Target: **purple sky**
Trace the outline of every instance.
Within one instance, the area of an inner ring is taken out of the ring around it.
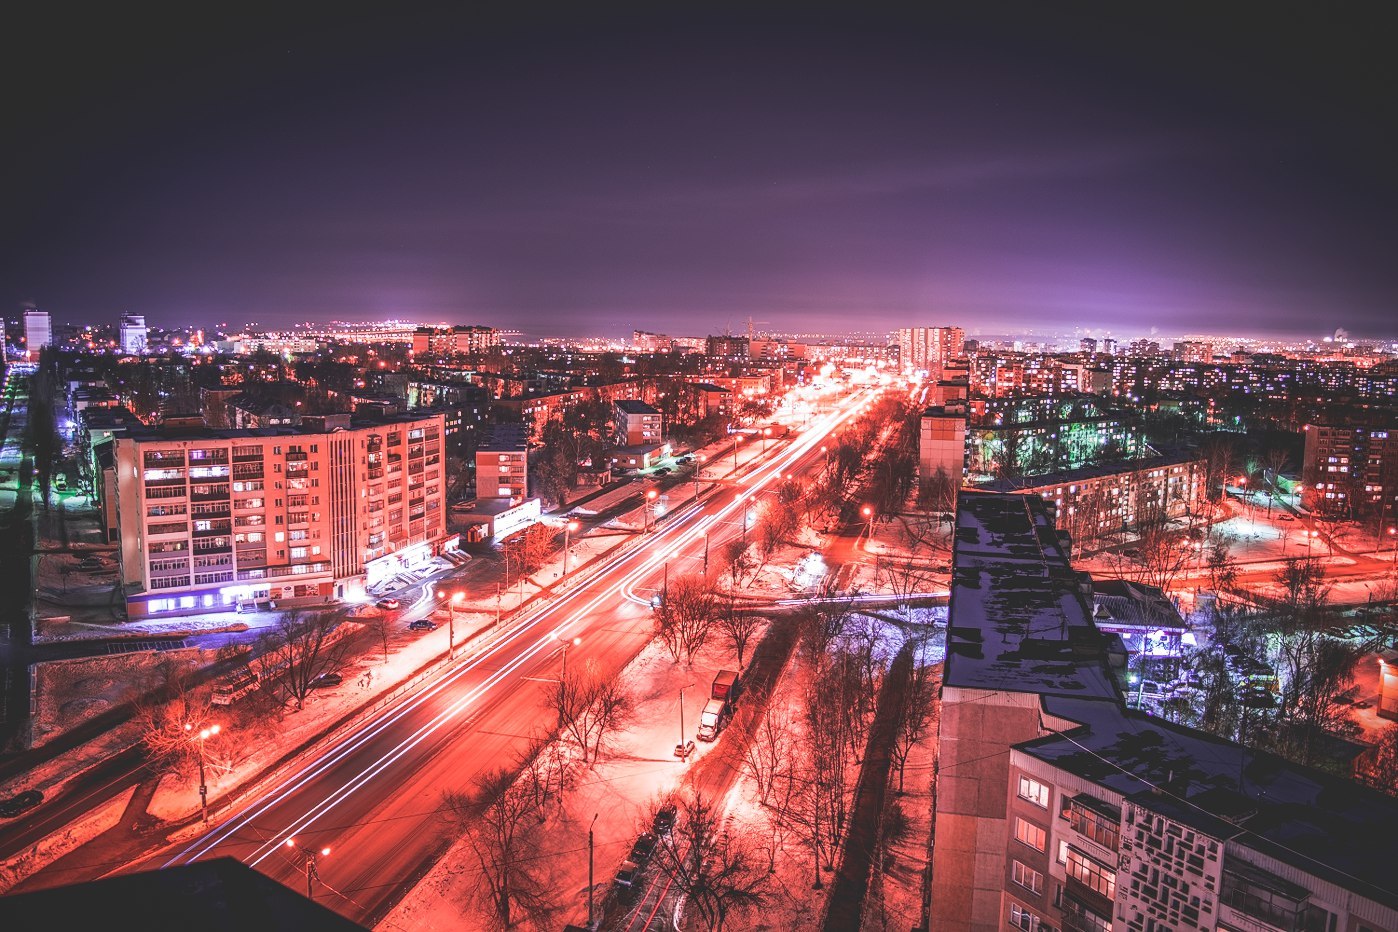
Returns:
[[[0,285],[7,315],[29,301],[73,321],[142,311],[157,325],[410,317],[564,334],[743,330],[749,315],[781,330],[877,330],[912,324],[962,323],[970,331],[1091,328],[1252,333],[1390,335],[1398,276],[1394,224],[1395,67],[1378,21],[1272,7],[1267,17],[1158,18],[1101,11],[1091,21],[1000,6],[998,21],[969,18],[665,19],[633,13],[594,18],[456,16],[204,21],[120,19],[34,22],[4,64],[18,115],[4,167]]]

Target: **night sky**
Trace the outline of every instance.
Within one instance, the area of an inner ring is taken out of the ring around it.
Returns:
[[[241,5],[222,5],[222,20],[191,3],[181,17],[142,15],[115,3],[100,21],[74,6],[2,27],[7,126],[0,211],[0,306],[9,317],[28,301],[72,322],[143,312],[157,326],[401,318],[489,324],[537,335],[628,334],[632,327],[679,334],[765,329],[845,332],[953,322],[983,333],[1107,328],[1119,334],[1209,332],[1322,336],[1341,326],[1357,336],[1393,336],[1398,278],[1395,65],[1380,5],[1209,5],[1193,16],[1168,3],[1153,12],[995,6],[996,15],[810,15],[624,12],[421,15],[256,16]]]

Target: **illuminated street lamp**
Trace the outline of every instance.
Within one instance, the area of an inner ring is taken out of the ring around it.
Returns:
[[[451,594],[447,602],[449,638],[449,659],[454,658],[454,617],[456,609],[464,600],[465,592],[459,590]],[[447,600],[447,593],[443,590],[439,590],[437,594],[438,598]]]
[[[870,505],[864,505],[861,511],[862,515],[867,519],[867,540],[872,541],[872,522],[874,511]]]
[[[292,836],[285,841],[286,846],[295,850],[301,850],[304,854],[304,862],[303,867],[306,880],[308,899],[313,899],[313,880],[318,879],[317,856],[328,856],[331,852],[330,847],[322,847],[318,852],[313,848],[300,849]]]
[[[659,497],[659,491],[653,488],[646,493],[646,503],[644,511],[645,525],[645,531],[649,533],[652,523],[652,509],[654,501]]]
[[[193,726],[189,723],[184,723],[184,730],[190,734],[191,741],[197,741],[198,755],[199,791],[201,802],[202,820],[208,823],[207,789],[205,771],[205,743],[208,738],[218,734],[221,730],[220,726],[216,724],[200,730],[197,735],[193,735]]]
[[[763,440],[763,453],[765,457],[767,450],[767,438],[771,436],[771,427],[764,427],[762,432]]]
[[[565,522],[565,542],[563,568],[563,579],[567,577],[570,546],[570,536],[572,532],[577,531],[580,527],[580,522],[575,519]]]

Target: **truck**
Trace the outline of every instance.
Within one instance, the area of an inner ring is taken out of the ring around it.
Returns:
[[[729,702],[737,698],[740,680],[740,675],[737,671],[727,670],[721,670],[716,675],[711,686],[711,698]]]
[[[715,740],[726,721],[728,711],[726,702],[721,699],[710,699],[706,704],[700,714],[697,736],[700,741],[711,741]]]

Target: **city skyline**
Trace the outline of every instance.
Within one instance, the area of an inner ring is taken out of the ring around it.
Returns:
[[[1264,20],[1211,15],[1206,28],[1188,18],[1119,12],[1074,20],[1023,9],[1011,16],[846,14],[797,20],[764,14],[683,19],[659,14],[395,16],[230,21],[198,34],[170,21],[35,23],[33,43],[12,62],[27,96],[18,127],[31,144],[11,153],[11,237],[0,272],[11,314],[29,301],[63,319],[138,313],[158,327],[254,319],[279,327],[300,319],[411,317],[555,334],[743,331],[750,316],[772,331],[846,330],[855,314],[867,329],[975,321],[991,331],[1081,323],[1129,334],[1231,328],[1268,337],[1322,336],[1342,327],[1359,339],[1383,337],[1396,290],[1387,220],[1398,193],[1381,160],[1394,135],[1375,30],[1291,9]]]

